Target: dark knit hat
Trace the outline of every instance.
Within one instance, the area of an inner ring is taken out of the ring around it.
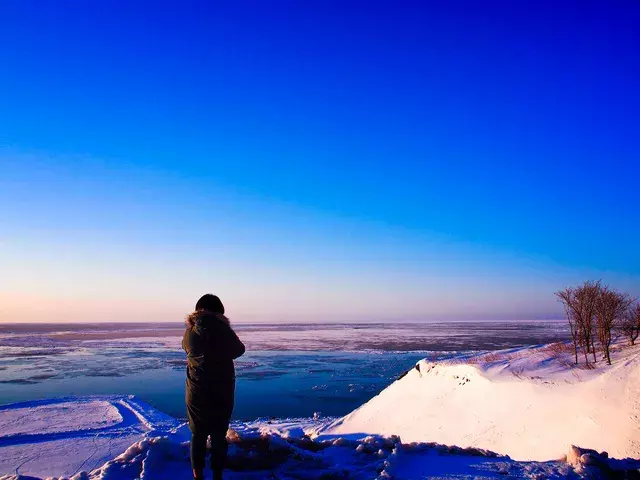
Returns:
[[[211,294],[205,294],[200,298],[196,304],[195,309],[196,311],[201,310],[207,310],[215,313],[224,314],[225,310],[224,306],[218,296]]]

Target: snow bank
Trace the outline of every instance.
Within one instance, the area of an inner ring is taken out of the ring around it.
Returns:
[[[230,445],[229,470],[225,474],[226,480],[289,478],[304,480],[331,478],[412,480],[418,478],[563,478],[575,471],[578,477],[589,475],[596,479],[599,472],[610,473],[621,468],[636,472],[640,462],[610,460],[604,454],[575,447],[569,454],[569,461],[535,462],[517,462],[489,451],[430,443],[402,443],[397,436],[384,437],[377,435],[347,437],[326,435],[312,439],[310,433],[324,427],[324,421],[316,419],[284,419],[235,424],[228,434]],[[0,422],[13,425],[19,435],[0,435],[0,480],[33,480],[38,478],[84,480],[173,480],[179,478],[191,478],[189,459],[189,434],[188,427],[132,397],[112,397],[64,399],[4,406],[0,412]],[[65,432],[58,428],[48,433],[38,432],[45,418],[54,426],[65,422],[69,427]],[[114,422],[103,426],[97,419],[105,411]],[[86,412],[85,418],[72,412]],[[73,426],[71,417],[75,418],[77,429]]]
[[[436,363],[423,360],[413,369],[370,401],[345,417],[322,429],[321,434],[363,436],[368,434],[399,435],[406,442],[421,442],[432,441],[465,447],[472,446],[500,452],[521,460],[546,460],[562,458],[573,444],[588,445],[599,450],[604,450],[617,457],[640,458],[640,347],[615,346],[612,367],[600,361],[593,370],[573,366],[572,352],[564,343],[465,356]]]

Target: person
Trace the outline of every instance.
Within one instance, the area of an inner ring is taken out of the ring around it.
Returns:
[[[211,442],[210,462],[216,480],[221,480],[227,457],[227,448],[226,435],[234,406],[235,386],[235,372],[233,360],[245,354],[245,347],[231,327],[221,300],[216,295],[206,294],[198,300],[194,312],[187,316],[185,330],[182,345],[187,355],[186,388],[186,402],[189,426],[192,433],[190,456],[194,480],[202,480],[206,457],[206,446],[208,436]]]

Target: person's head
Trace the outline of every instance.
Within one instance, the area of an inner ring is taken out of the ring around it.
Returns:
[[[198,311],[205,310],[216,313],[224,315],[225,311],[224,306],[218,296],[211,294],[205,294],[200,298],[196,304],[195,308],[196,312]]]

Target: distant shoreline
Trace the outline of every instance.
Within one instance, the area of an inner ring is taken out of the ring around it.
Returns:
[[[548,319],[496,319],[488,320],[484,319],[464,320],[435,320],[431,319],[417,320],[377,320],[373,321],[361,320],[348,321],[342,320],[288,321],[232,321],[234,325],[243,327],[273,325],[282,326],[302,326],[306,327],[317,325],[346,326],[369,325],[390,325],[399,326],[403,325],[436,324],[456,325],[477,324],[536,323],[557,323],[566,322],[566,318]],[[54,331],[74,326],[86,329],[90,328],[107,327],[121,328],[126,326],[131,327],[150,328],[150,326],[162,326],[166,328],[184,328],[184,321],[163,321],[141,322],[120,321],[102,322],[0,322],[0,334],[11,328],[30,330],[30,327],[50,328]]]

